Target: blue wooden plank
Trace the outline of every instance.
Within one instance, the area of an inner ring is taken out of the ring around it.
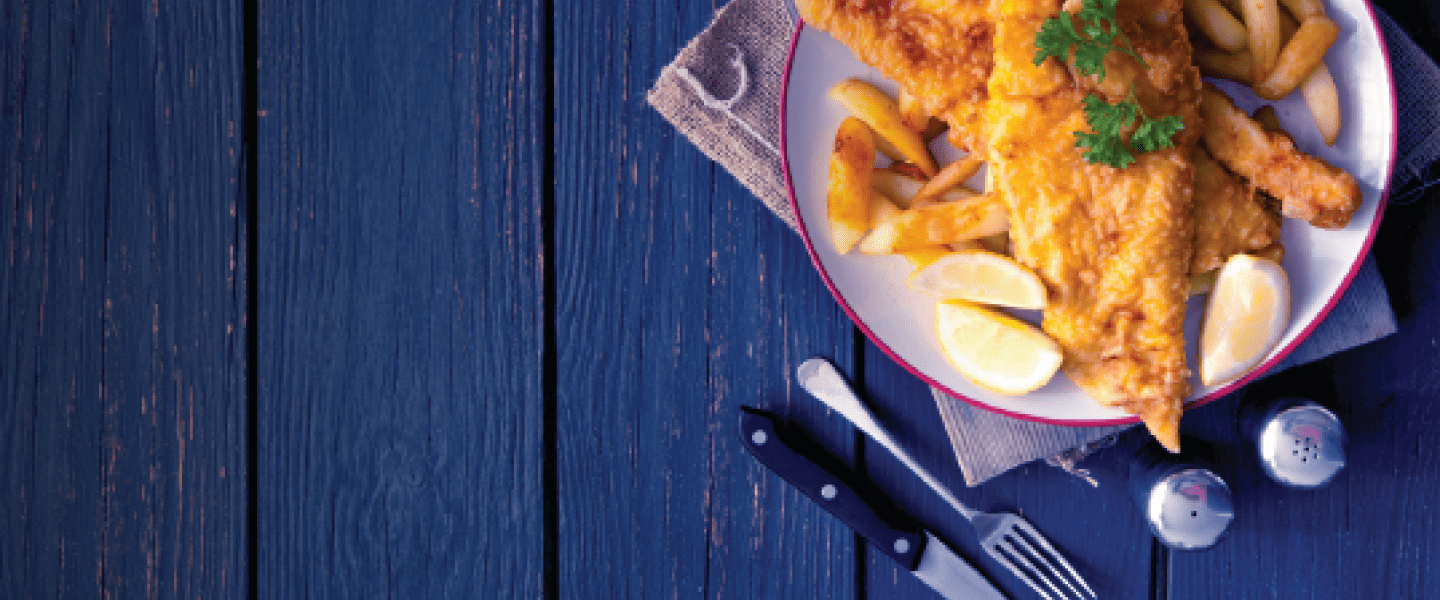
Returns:
[[[119,596],[189,597],[243,595],[246,587],[246,381],[245,348],[246,276],[242,186],[242,22],[240,2],[192,2],[150,6],[117,4],[92,33],[113,47],[108,132],[108,186],[104,380],[102,454],[107,504],[103,519],[106,593]]]
[[[1396,310],[1399,331],[1394,335],[1314,364],[1277,374],[1247,388],[1244,401],[1255,402],[1283,395],[1310,396],[1335,410],[1350,432],[1348,465],[1328,486],[1310,491],[1287,489],[1271,481],[1238,439],[1233,422],[1240,398],[1200,412],[1190,425],[1196,433],[1222,442],[1220,461],[1235,491],[1237,517],[1227,537],[1210,552],[1173,554],[1171,596],[1178,598],[1272,598],[1278,594],[1293,598],[1430,597],[1440,579],[1440,524],[1431,501],[1440,490],[1440,464],[1428,449],[1440,419],[1434,400],[1440,393],[1440,354],[1435,344],[1440,328],[1433,314],[1440,309],[1440,211],[1435,208],[1439,196],[1433,193],[1413,204],[1388,208],[1373,250]]]
[[[0,280],[0,311],[4,343],[0,367],[5,399],[0,405],[0,439],[4,440],[0,477],[6,482],[0,500],[0,596],[53,598],[66,594],[98,596],[104,590],[96,575],[105,563],[101,548],[104,469],[100,458],[103,340],[103,300],[106,226],[102,218],[106,207],[103,147],[76,141],[102,139],[106,129],[104,84],[108,79],[108,52],[95,39],[97,15],[82,16],[46,3],[19,6],[6,2],[3,26],[3,139],[4,186],[0,186],[0,209],[5,253]],[[98,91],[100,110],[82,99]]]
[[[861,598],[857,573],[859,540],[851,531],[745,453],[733,429],[739,405],[763,406],[776,411],[853,469],[854,430],[835,419],[823,405],[793,383],[796,366],[812,356],[824,356],[841,365],[854,364],[855,332],[814,270],[800,239],[730,177],[720,174],[710,204],[712,262],[705,330],[709,342],[707,424],[710,433],[704,460],[710,467],[711,507],[706,518],[713,533],[703,560],[709,567],[706,596],[720,598]]]
[[[267,158],[260,166],[259,330],[260,364],[258,531],[260,598],[453,597],[540,597],[544,557],[542,268],[541,234],[544,86],[541,17],[528,2],[401,2],[264,2],[259,14],[259,154]]]
[[[0,580],[6,597],[221,597],[245,594],[245,271],[240,179],[241,19],[235,2],[120,6],[101,1],[74,5],[43,2],[6,5],[3,205],[6,244],[4,377],[6,381],[4,479],[14,482],[0,501]]]
[[[1131,502],[1123,481],[1102,479],[1101,487],[1093,487],[1055,468],[1036,463],[1020,467],[973,488],[967,488],[927,385],[867,341],[862,379],[867,398],[877,417],[899,437],[913,456],[962,500],[978,510],[1018,513],[1045,535],[1069,560],[1102,598],[1149,598],[1151,537]],[[1033,598],[1036,594],[983,552],[971,525],[882,447],[867,440],[863,453],[866,471],[874,481],[897,495],[902,508],[919,517],[1011,598]],[[880,553],[866,554],[866,597],[939,597]]]
[[[645,92],[681,47],[710,21],[713,7],[701,4],[635,1],[619,3],[560,3],[555,14],[555,236],[557,363],[558,596],[563,597],[841,597],[854,596],[854,536],[746,455],[735,437],[739,405],[766,405],[810,426],[821,408],[786,383],[799,362],[815,353],[853,362],[851,333],[811,269],[799,240],[730,177],[707,160],[645,103]],[[811,432],[845,455],[853,438],[832,426]]]

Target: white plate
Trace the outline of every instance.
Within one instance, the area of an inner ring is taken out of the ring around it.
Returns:
[[[866,335],[892,358],[928,383],[980,407],[1025,419],[1070,425],[1118,424],[1137,420],[1124,412],[1095,405],[1063,373],[1039,390],[1018,398],[991,393],[975,385],[952,368],[941,353],[934,331],[934,299],[909,289],[903,281],[913,269],[904,258],[837,254],[829,241],[825,196],[829,156],[835,132],[847,112],[826,94],[831,85],[854,76],[894,93],[897,86],[854,58],[849,51],[822,31],[802,25],[793,42],[780,101],[781,145],[787,183],[811,257],[837,300]],[[1296,347],[1328,313],[1360,266],[1378,225],[1394,160],[1396,138],[1395,99],[1386,50],[1372,10],[1363,0],[1334,0],[1328,5],[1330,15],[1341,27],[1341,35],[1325,57],[1339,88],[1343,116],[1341,136],[1334,147],[1324,145],[1298,92],[1275,105],[1280,120],[1300,148],[1350,172],[1358,180],[1365,199],[1347,227],[1333,232],[1286,219],[1281,231],[1286,254],[1283,265],[1292,285],[1292,321],[1278,346],[1261,365],[1239,381],[1223,386],[1202,386],[1196,375],[1191,403],[1204,403],[1263,373]],[[1186,329],[1190,365],[1194,372],[1199,323],[1204,298],[1190,300]],[[1240,85],[1217,82],[1247,112],[1263,103]],[[943,163],[959,154],[939,137],[932,147]],[[1019,315],[1038,323],[1038,313]]]

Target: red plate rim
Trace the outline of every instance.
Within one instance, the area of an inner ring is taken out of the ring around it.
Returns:
[[[795,51],[805,24],[801,22],[796,25],[787,54],[779,98],[779,151],[787,196],[812,263],[833,296],[852,321],[875,345],[912,374],[951,397],[988,411],[1027,421],[1067,426],[1108,426],[1137,423],[1140,417],[1132,416],[1109,419],[1054,419],[1006,410],[957,393],[922,373],[880,340],[859,317],[835,285],[818,257],[794,192],[787,152],[787,129],[786,114],[787,98]],[[1369,231],[1346,276],[1320,312],[1293,340],[1273,357],[1243,377],[1187,404],[1187,410],[1202,406],[1258,378],[1298,347],[1328,315],[1346,291],[1368,255],[1386,207],[1398,145],[1398,110],[1392,110],[1390,157],[1376,211]],[[1393,73],[1390,66],[1389,48],[1371,2],[1367,0],[1363,3],[1369,14],[1370,22],[1382,50],[1392,107],[1398,106]]]

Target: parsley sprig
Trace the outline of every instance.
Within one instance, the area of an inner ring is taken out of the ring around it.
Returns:
[[[1136,100],[1132,88],[1125,101],[1112,105],[1095,95],[1087,95],[1083,102],[1085,113],[1093,132],[1075,131],[1076,147],[1086,148],[1084,156],[1090,163],[1100,163],[1122,169],[1137,160],[1133,153],[1147,153],[1158,149],[1173,147],[1173,135],[1184,128],[1182,117],[1173,115],[1157,119],[1149,118]],[[1131,135],[1128,149],[1121,133],[1136,123],[1138,117],[1139,125]]]
[[[1091,163],[1099,163],[1122,169],[1136,161],[1134,153],[1144,153],[1173,146],[1172,137],[1184,127],[1183,119],[1176,115],[1151,120],[1135,98],[1133,84],[1126,99],[1113,105],[1093,93],[1087,95],[1083,102],[1086,119],[1093,132],[1075,131],[1076,147],[1085,148],[1084,158]],[[1075,15],[1063,12],[1043,23],[1036,37],[1037,52],[1034,61],[1035,66],[1052,56],[1062,60],[1070,59],[1072,46],[1075,68],[1082,76],[1098,75],[1101,80],[1105,78],[1104,57],[1114,50],[1133,57],[1144,68],[1149,69],[1118,26],[1116,12],[1118,0],[1084,0],[1081,10]],[[1122,133],[1135,124],[1139,122],[1127,144]]]

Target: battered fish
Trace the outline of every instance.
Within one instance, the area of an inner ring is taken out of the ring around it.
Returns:
[[[1008,200],[1016,259],[1037,271],[1051,292],[1041,327],[1066,351],[1062,369],[1095,401],[1140,416],[1154,437],[1173,452],[1179,449],[1178,422],[1190,389],[1183,331],[1193,236],[1192,205],[1194,169],[1191,157],[1201,128],[1198,113],[1200,81],[1182,21],[1180,0],[1121,1],[1118,12],[1120,27],[1150,69],[1115,51],[1105,57],[1105,77],[1080,77],[1054,58],[1034,66],[1035,36],[1043,22],[1061,11],[1060,0],[995,0],[992,6],[995,57],[986,110],[990,185]],[[1131,91],[1150,118],[1179,115],[1186,127],[1173,138],[1174,147],[1143,154],[1125,170],[1087,162],[1075,144],[1074,131],[1090,131],[1081,102],[1091,92],[1112,103],[1126,99]]]
[[[927,111],[947,122],[952,145],[988,156],[991,188],[1007,199],[1017,258],[1037,271],[1051,289],[1051,308],[1046,311],[1043,328],[1066,349],[1065,372],[1096,401],[1140,415],[1157,439],[1173,450],[1178,448],[1178,420],[1189,389],[1183,330],[1189,273],[1244,250],[1278,257],[1278,224],[1254,192],[1223,169],[1202,168],[1199,182],[1208,192],[1196,205],[1203,235],[1196,239],[1192,208],[1196,173],[1190,158],[1201,128],[1197,112],[1200,84],[1181,17],[1180,0],[1123,0],[1118,11],[1123,29],[1150,69],[1114,52],[1106,60],[1106,79],[1079,77],[1054,59],[1034,66],[1035,36],[1040,24],[1063,8],[1058,0],[798,0],[801,18],[849,47],[855,55],[919,99]],[[1113,102],[1127,97],[1132,87],[1149,117],[1180,115],[1187,126],[1174,140],[1176,147],[1146,154],[1124,171],[1085,162],[1072,132],[1088,130],[1080,101],[1091,91]]]
[[[947,139],[953,146],[972,152],[984,150],[984,131],[981,122],[991,68],[992,23],[989,14],[989,0],[797,0],[797,8],[804,22],[826,32],[853,52],[859,60],[873,67],[918,98],[927,113],[943,120],[950,126]]]
[[[1251,186],[1230,173],[1202,148],[1198,147],[1194,150],[1195,173],[1194,194],[1193,198],[1195,225],[1194,249],[1190,269],[1192,275],[1211,272],[1219,268],[1232,254],[1249,253],[1279,261],[1283,249],[1280,245],[1281,217],[1278,211],[1266,205],[1269,200]]]
[[[1317,227],[1332,229],[1345,227],[1363,199],[1356,180],[1348,173],[1326,163],[1321,159],[1299,151],[1287,134],[1281,131],[1268,131],[1235,106],[1228,96],[1214,86],[1206,85],[1203,94],[1202,110],[1207,123],[1204,135],[1205,146],[1215,158],[1233,172],[1279,199],[1283,216],[1305,220]]]

